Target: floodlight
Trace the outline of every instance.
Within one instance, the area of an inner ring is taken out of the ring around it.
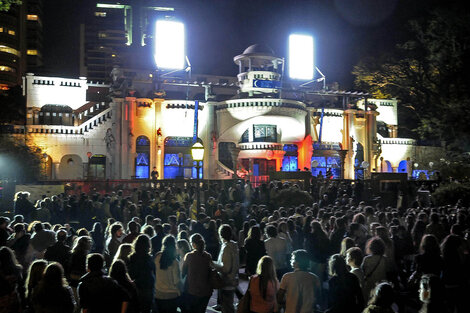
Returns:
[[[313,37],[308,35],[294,34],[289,35],[289,77],[293,79],[306,80],[312,80],[314,76],[314,46]]]
[[[180,22],[167,20],[157,20],[156,24],[155,39],[155,48],[154,55],[156,64],[158,68],[177,70],[181,70],[184,69],[185,63],[185,33],[184,24]]]

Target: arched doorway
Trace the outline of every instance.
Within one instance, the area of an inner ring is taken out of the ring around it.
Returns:
[[[61,179],[83,179],[83,162],[80,156],[73,154],[67,154],[69,155],[64,155],[61,159],[59,166],[59,170],[58,177]]]
[[[408,173],[408,161],[406,160],[402,160],[399,164],[397,171],[399,173]]]

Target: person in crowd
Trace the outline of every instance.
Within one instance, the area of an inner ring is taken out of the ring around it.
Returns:
[[[279,289],[279,285],[273,260],[268,256],[263,256],[259,261],[257,265],[256,275],[254,275],[250,278],[248,290],[246,291],[250,293],[250,311],[258,313],[267,313],[278,312],[278,309],[276,297]]]
[[[12,234],[8,240],[7,245],[13,250],[18,261],[24,268],[27,268],[33,259],[33,255],[32,248],[30,245],[30,239],[31,235],[26,232],[25,224],[20,224],[14,225],[14,234]]]
[[[27,275],[25,282],[25,302],[22,307],[25,307],[27,313],[34,312],[34,309],[32,303],[32,293],[33,289],[37,286],[43,277],[44,272],[48,264],[47,261],[41,259],[39,260],[35,260],[30,266],[28,270]]]
[[[42,257],[46,249],[56,243],[56,236],[54,232],[50,230],[44,228],[43,223],[39,222],[35,222],[33,228],[35,233],[31,237],[30,243],[36,252],[36,256]]]
[[[155,295],[157,307],[159,311],[171,313],[176,313],[178,306],[178,299],[181,295],[182,283],[179,265],[177,260],[176,241],[174,235],[168,235],[163,239],[162,246],[162,250],[156,255],[155,260],[156,276],[157,278],[155,282]]]
[[[93,253],[87,256],[87,265],[88,273],[81,278],[78,288],[79,302],[83,313],[100,313],[104,312],[115,313],[125,313],[128,307],[129,297],[124,289],[113,279],[105,275],[104,270],[104,258],[101,254]]]
[[[129,298],[128,306],[126,313],[136,313],[140,312],[139,303],[138,291],[135,283],[130,277],[127,271],[126,265],[124,261],[120,259],[114,261],[110,268],[109,275],[112,278],[125,290]]]
[[[70,263],[68,267],[69,271],[69,276],[70,284],[72,288],[77,288],[78,284],[81,277],[86,274],[86,264],[87,256],[90,252],[91,248],[91,240],[88,236],[83,236],[77,238],[71,254]]]
[[[151,311],[155,292],[154,285],[155,287],[156,269],[151,254],[151,243],[150,239],[147,235],[141,234],[135,239],[133,246],[133,251],[129,258],[129,263],[128,268],[130,277],[133,279],[137,287],[141,312],[146,313]]]
[[[56,238],[57,242],[53,245],[47,248],[44,257],[47,261],[52,262],[57,262],[61,264],[61,265],[67,274],[68,268],[71,256],[71,248],[66,244],[67,236],[67,232],[61,228],[56,234]]]
[[[342,218],[337,218],[335,221],[335,225],[334,229],[331,233],[329,238],[330,240],[330,252],[334,254],[336,253],[340,253],[341,249],[341,244],[347,233],[346,224],[344,219]]]
[[[212,294],[212,290],[209,279],[212,262],[212,257],[209,253],[205,251],[205,242],[203,238],[200,234],[196,233],[190,237],[191,244],[194,250],[186,254],[184,258],[182,273],[183,277],[186,277],[185,307],[187,311],[193,313],[202,313],[206,312],[207,305]]]
[[[213,260],[217,259],[220,247],[220,243],[218,238],[217,225],[215,220],[211,219],[208,224],[206,235],[206,248],[207,252],[211,255]]]
[[[123,235],[123,228],[121,223],[117,222],[115,222],[115,223],[111,225],[110,230],[109,236],[106,244],[107,252],[109,256],[110,259],[113,259],[121,243],[121,238]]]
[[[90,232],[90,236],[92,240],[92,245],[91,252],[94,253],[98,253],[102,254],[104,252],[105,244],[105,238],[102,226],[103,225],[99,222],[95,222],[93,225],[92,231]]]
[[[332,313],[361,313],[364,307],[364,300],[359,282],[359,281],[355,275],[349,272],[344,258],[339,254],[335,254],[329,258],[329,272],[330,278],[328,282],[328,308],[325,312]]]
[[[364,309],[363,313],[395,313],[395,311],[391,308],[395,300],[395,294],[392,286],[388,282],[384,282],[377,285],[374,290],[373,296],[369,302],[367,307]]]
[[[264,241],[266,252],[266,254],[272,258],[277,272],[277,277],[281,278],[283,274],[287,272],[288,268],[287,257],[289,253],[287,240],[277,236],[278,234],[276,227],[272,225],[268,225],[266,228],[266,234],[268,238]]]
[[[277,300],[279,304],[285,307],[285,313],[309,313],[314,311],[316,301],[320,296],[321,285],[320,280],[315,274],[308,272],[310,258],[308,252],[305,250],[300,249],[292,252],[291,265],[294,270],[295,271],[287,273],[282,277],[277,295]]]
[[[423,236],[419,249],[419,253],[414,257],[414,261],[413,265],[414,271],[413,275],[417,275],[417,279],[425,274],[433,274],[440,277],[443,267],[443,261],[441,256],[441,252],[437,238],[433,235],[430,234]]]
[[[158,224],[155,227],[155,236],[151,238],[152,248],[152,255],[155,255],[161,250],[163,238],[170,233],[171,229],[171,225],[167,223],[166,223],[162,225]]]
[[[344,257],[346,257],[346,251],[351,248],[356,246],[354,239],[353,239],[349,237],[345,237],[342,241],[341,243],[341,247],[340,254]]]
[[[245,273],[250,276],[256,273],[257,268],[259,260],[266,254],[265,244],[261,237],[262,236],[260,228],[258,225],[250,227],[247,238],[245,239],[244,248],[246,252],[246,260]]]
[[[385,245],[382,239],[377,237],[373,237],[368,241],[366,249],[367,256],[363,260],[361,267],[363,271],[364,275],[364,280],[363,289],[364,299],[369,299],[371,291],[373,291],[377,283],[383,281],[387,281],[387,274],[391,272],[391,268],[390,261],[387,256],[384,255],[385,251]]]
[[[133,242],[137,237],[140,233],[140,225],[136,222],[133,220],[129,222],[127,226],[128,230],[127,235],[122,239],[122,243],[127,243],[132,244]]]
[[[305,244],[305,249],[309,254],[311,261],[311,268],[313,273],[316,274],[323,282],[326,278],[326,262],[330,252],[329,239],[323,229],[321,225],[318,221],[313,221],[311,224],[311,233],[306,235]]]
[[[23,269],[16,259],[14,252],[9,248],[4,246],[0,248],[0,313],[13,313],[20,312],[21,308],[20,298],[22,283],[22,273]]]
[[[217,261],[218,262],[213,262],[213,266],[222,276],[225,286],[219,292],[221,309],[222,313],[233,313],[235,309],[234,306],[234,299],[235,291],[238,285],[239,259],[238,244],[232,240],[233,236],[231,225],[223,224],[219,227],[219,234],[222,244]]]
[[[52,313],[73,313],[75,309],[76,303],[72,290],[68,285],[64,277],[64,271],[62,265],[56,262],[51,262],[46,268],[42,279],[34,289],[32,293],[31,302],[35,312],[39,313],[43,312]]]
[[[426,274],[421,277],[419,293],[419,298],[422,303],[422,306],[419,312],[422,313],[443,313],[448,311],[445,301],[445,291],[442,282],[438,276],[431,274]]]
[[[452,311],[459,313],[468,312],[468,301],[466,298],[469,289],[468,282],[469,273],[468,258],[468,252],[462,240],[458,235],[450,234],[443,241],[441,245],[441,251],[443,260],[442,281],[445,287],[447,302]]]
[[[361,268],[361,267],[363,260],[363,253],[360,248],[356,247],[351,247],[353,248],[349,248],[346,252],[346,262],[347,264],[350,268],[350,272],[356,276],[361,287],[362,289],[364,282],[364,274]]]
[[[124,243],[119,246],[119,247],[113,260],[113,262],[119,259],[120,260],[124,261],[127,267],[129,264],[129,257],[131,254],[133,250],[133,246],[131,244],[127,243]]]
[[[1,246],[5,246],[7,245],[7,241],[10,235],[8,228],[8,225],[10,221],[7,217],[0,216],[0,248]]]

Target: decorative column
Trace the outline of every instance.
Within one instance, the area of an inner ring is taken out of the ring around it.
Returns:
[[[241,149],[235,144],[231,147],[230,151],[233,163],[234,177],[234,178],[238,178],[237,172],[238,156],[240,152]]]
[[[348,150],[346,150],[342,149],[338,151],[338,152],[340,156],[341,175],[340,178],[343,180],[345,176],[345,159],[348,152]]]

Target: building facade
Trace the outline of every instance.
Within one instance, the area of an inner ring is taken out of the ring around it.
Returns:
[[[84,78],[74,79],[36,76],[28,73],[24,78],[23,86],[27,101],[27,126],[15,126],[15,135],[39,146],[44,151],[44,169],[50,179],[148,179],[153,168],[157,169],[161,178],[196,178],[196,165],[191,156],[190,149],[196,138],[203,143],[205,149],[203,165],[199,176],[208,179],[228,179],[234,177],[267,177],[271,172],[288,171],[309,171],[314,175],[328,175],[337,178],[356,179],[368,177],[375,172],[395,172],[411,174],[413,162],[424,153],[414,139],[398,138],[397,100],[370,99],[366,93],[303,89],[283,80],[283,59],[275,56],[273,51],[263,45],[252,45],[233,59],[240,72],[236,78],[196,75],[189,80],[168,77],[155,79],[150,72],[137,73],[130,81],[119,68],[113,68],[111,84],[93,83]]]

